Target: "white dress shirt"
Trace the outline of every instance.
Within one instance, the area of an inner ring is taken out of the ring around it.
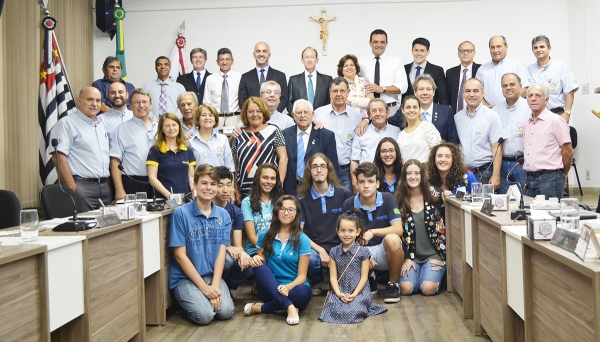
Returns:
[[[394,86],[400,89],[401,93],[405,93],[408,87],[407,76],[403,65],[400,58],[385,53],[380,56],[379,62],[380,64],[380,82],[379,86]],[[372,54],[360,58],[359,63],[361,71],[360,76],[367,78],[369,82],[373,83],[374,79],[376,59],[374,55]],[[399,102],[399,94],[381,94],[380,98],[384,99],[386,103]]]
[[[229,93],[228,101],[229,109],[228,113],[221,113],[221,94],[224,76],[223,72],[219,71],[207,76],[204,94],[203,103],[209,103],[217,109],[218,114],[222,114],[235,113],[240,111],[240,108],[238,98],[238,92],[242,74],[234,71],[229,71],[227,80]]]
[[[316,69],[311,73],[310,73],[305,70],[304,74],[306,87],[307,87],[307,97],[309,93],[309,90],[308,85],[309,83],[309,75],[312,75],[313,93],[313,100],[314,98],[317,82],[317,73]]]

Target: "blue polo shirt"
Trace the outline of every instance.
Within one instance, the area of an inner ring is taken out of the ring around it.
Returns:
[[[375,205],[370,209],[365,208],[360,201],[360,194],[348,199],[344,202],[343,209],[345,211],[349,210],[353,207],[358,207],[361,211],[361,218],[365,224],[365,232],[371,229],[375,229],[388,227],[395,221],[401,220],[401,214],[394,197],[391,193],[382,193],[377,190]],[[369,240],[368,246],[375,246],[381,244],[383,237],[378,237],[376,236]]]
[[[243,218],[243,214],[240,208],[230,202],[227,202],[226,206],[222,209],[225,209],[228,213],[229,214],[232,221],[232,225],[231,236],[232,238],[233,231],[238,230],[240,231],[243,230],[243,224],[244,220]]]
[[[343,211],[342,207],[345,200],[353,196],[349,189],[334,187],[331,183],[326,193],[322,196],[317,193],[312,186],[309,192],[304,195],[299,201],[304,233],[316,244],[326,249],[329,254],[331,248],[341,243],[336,230],[337,221],[339,216]]]
[[[208,218],[200,211],[195,200],[175,209],[171,218],[170,238],[169,247],[186,247],[186,254],[201,277],[214,274],[214,267],[221,245],[230,246],[230,241],[231,219],[226,210],[217,206],[213,202],[211,205],[212,210]],[[189,279],[174,258],[170,270],[169,288],[172,289],[178,286],[181,281]]]
[[[188,171],[190,166],[194,167],[196,163],[192,150],[187,148],[186,144],[181,144],[177,153],[171,151],[164,142],[160,147],[152,146],[147,157],[146,165],[153,165],[158,167],[157,178],[166,189],[175,193],[180,193],[185,194],[190,192],[189,183],[189,176]],[[165,198],[158,191],[157,196]]]
[[[250,197],[248,196],[242,200],[241,209],[243,214],[244,222],[253,220],[256,234],[258,236],[263,232],[268,230],[271,222],[273,209],[273,205],[270,200],[267,204],[261,202],[261,213],[253,212],[250,202]],[[256,255],[257,251],[256,247],[246,237],[245,241],[245,245],[244,249],[248,255],[252,256]]]
[[[273,242],[273,253],[270,255],[266,255],[266,262],[274,277],[280,285],[286,285],[294,281],[298,275],[298,271],[299,257],[303,255],[310,255],[311,251],[310,240],[302,231],[300,234],[300,243],[298,249],[294,249],[294,242],[287,239],[285,241],[281,241],[278,234]],[[257,244],[257,248],[263,249],[262,241],[266,233],[266,231],[259,235]],[[307,277],[305,284],[309,285]]]

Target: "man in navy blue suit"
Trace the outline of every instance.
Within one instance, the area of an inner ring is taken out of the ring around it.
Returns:
[[[319,152],[328,157],[332,163],[336,172],[339,173],[339,166],[336,145],[335,134],[331,131],[327,129],[322,129],[316,130],[313,123],[314,112],[311,102],[301,99],[294,103],[292,114],[296,123],[296,125],[284,129],[282,133],[285,139],[288,161],[287,171],[283,186],[285,194],[293,195],[297,195],[297,189],[301,185],[302,179],[306,165],[306,161],[313,155]]]
[[[413,84],[414,94],[418,98],[423,119],[433,124],[439,132],[443,140],[457,144],[459,144],[458,136],[454,120],[454,113],[451,107],[447,105],[443,105],[433,102],[436,90],[436,84],[433,78],[428,74],[422,74],[416,78]],[[388,119],[389,124],[401,127],[404,120],[404,116],[402,112],[402,107],[400,107],[394,116]]]

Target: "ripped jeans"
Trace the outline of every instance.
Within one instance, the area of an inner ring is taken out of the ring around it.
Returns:
[[[411,282],[413,285],[412,290],[408,293],[404,293],[400,291],[402,295],[409,295],[421,290],[422,282],[428,281],[437,283],[437,289],[429,295],[435,294],[439,291],[439,287],[446,270],[446,262],[439,260],[435,260],[444,264],[440,265],[433,263],[431,259],[423,263],[418,263],[413,260],[416,270],[410,268],[408,275],[401,276],[398,283],[407,282]]]

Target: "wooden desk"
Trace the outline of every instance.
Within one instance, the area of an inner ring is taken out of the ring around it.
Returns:
[[[37,245],[23,246],[0,246],[0,341],[49,341],[49,325],[46,274],[46,247]]]
[[[85,236],[83,243],[84,305],[85,313],[53,332],[51,337],[53,341],[124,341],[128,340],[145,341],[145,323],[141,219],[136,219],[113,226],[88,230],[77,233],[57,232],[47,231],[39,234],[43,236]]]
[[[479,336],[485,332],[495,341],[524,341],[524,322],[509,306],[507,302],[507,281],[506,244],[505,233],[500,229],[505,226],[523,225],[523,221],[514,221],[510,219],[510,211],[494,211],[494,217],[487,216],[478,210],[472,210],[473,248],[473,292],[474,314],[474,333]]]
[[[534,242],[523,236],[524,280],[525,304],[525,333],[526,341],[600,341],[600,259],[589,257],[583,262],[573,254],[544,241]]]
[[[468,318],[473,317],[473,303],[472,272],[471,259],[472,255],[471,234],[471,211],[469,202],[458,200],[454,198],[447,198],[445,204],[445,210],[447,249],[447,288],[449,292],[457,292],[463,300],[463,317]]]

